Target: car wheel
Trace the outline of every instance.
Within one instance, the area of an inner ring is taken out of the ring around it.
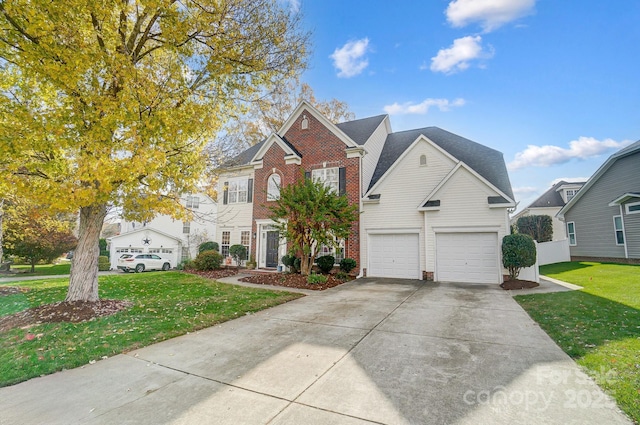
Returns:
[[[170,264],[168,263],[164,263],[162,267],[163,272],[164,271],[168,271],[170,268]]]
[[[143,272],[145,268],[143,264],[138,264],[135,268],[135,272],[138,273],[139,273]]]

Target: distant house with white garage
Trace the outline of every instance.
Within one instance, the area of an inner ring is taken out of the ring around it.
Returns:
[[[203,242],[214,240],[216,233],[217,203],[207,195],[203,193],[184,195],[180,202],[193,212],[193,219],[189,221],[177,220],[167,215],[160,215],[148,222],[141,222],[122,220],[120,234],[107,239],[109,245],[111,268],[116,270],[118,257],[126,253],[152,253],[169,260],[171,267],[175,267],[181,262],[195,257],[198,252],[198,246]]]

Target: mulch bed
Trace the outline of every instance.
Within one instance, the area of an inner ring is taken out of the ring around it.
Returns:
[[[537,287],[540,285],[537,283],[532,281],[522,280],[514,279],[516,280],[510,280],[503,282],[500,286],[505,290],[509,290],[528,289]]]
[[[325,290],[342,284],[344,281],[337,279],[332,275],[328,275],[328,279],[326,283],[309,284],[307,281],[307,277],[299,274],[287,273],[260,273],[252,276],[241,278],[240,281],[258,284],[280,286],[302,289],[315,290]]]
[[[212,279],[216,279],[233,276],[238,274],[238,269],[232,268],[223,268],[223,269],[207,271],[185,270],[186,273],[194,274],[206,278]]]
[[[81,301],[61,302],[43,305],[0,318],[0,332],[16,328],[27,328],[34,325],[42,323],[69,322],[77,323],[90,320],[94,318],[112,315],[133,305],[133,304],[127,301],[117,300],[101,300],[94,302],[85,302]]]

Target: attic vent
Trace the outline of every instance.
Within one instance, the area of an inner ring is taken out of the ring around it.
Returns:
[[[420,166],[426,166],[427,164],[427,159],[425,154],[421,155],[419,160],[420,162]]]
[[[301,129],[304,130],[308,129],[309,125],[309,122],[305,114],[304,116],[303,114],[303,118],[301,124]]]

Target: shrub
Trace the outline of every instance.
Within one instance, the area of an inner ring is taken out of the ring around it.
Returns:
[[[202,251],[212,250],[219,251],[219,246],[217,242],[209,241],[208,241],[199,245],[198,250],[198,252],[204,252]]]
[[[348,274],[342,271],[339,272],[335,274],[335,278],[341,281],[345,282],[350,279],[349,278]]]
[[[335,263],[335,257],[334,257],[330,255],[325,255],[317,258],[316,261],[317,264],[322,273],[326,274],[330,272],[332,269]]]
[[[296,273],[300,273],[301,271],[301,258],[296,257],[294,260],[293,267],[294,272]]]
[[[527,234],[540,243],[550,241],[553,239],[553,228],[552,217],[548,215],[535,215],[531,216],[524,216],[519,218],[516,223],[518,233]]]
[[[108,256],[100,255],[98,258],[98,270],[101,271],[107,271],[111,269],[110,261]]]
[[[229,251],[230,256],[235,260],[237,266],[240,266],[242,263],[247,257],[247,250],[245,246],[240,244],[235,244],[230,246]]]
[[[300,259],[295,257],[294,255],[284,255],[281,260],[284,265],[288,267],[289,267],[290,271],[294,273],[299,273],[300,271]]]
[[[317,284],[326,283],[328,279],[328,277],[323,275],[317,274],[311,274],[307,276],[307,282],[310,284]]]
[[[200,271],[220,269],[223,261],[223,258],[221,254],[214,250],[207,250],[199,253],[197,257],[193,261],[193,265],[195,269]]]
[[[521,269],[527,267],[534,265],[536,261],[536,249],[534,241],[531,236],[524,234],[512,234],[504,237],[502,243],[503,266],[509,270],[510,279],[517,279]]]
[[[346,273],[348,274],[349,273],[355,268],[357,264],[355,259],[350,258],[345,258],[340,261],[340,269]]]
[[[99,240],[99,246],[100,256],[105,256],[108,258],[110,257],[110,253],[107,248],[107,243],[106,239],[102,238],[100,239]]]

